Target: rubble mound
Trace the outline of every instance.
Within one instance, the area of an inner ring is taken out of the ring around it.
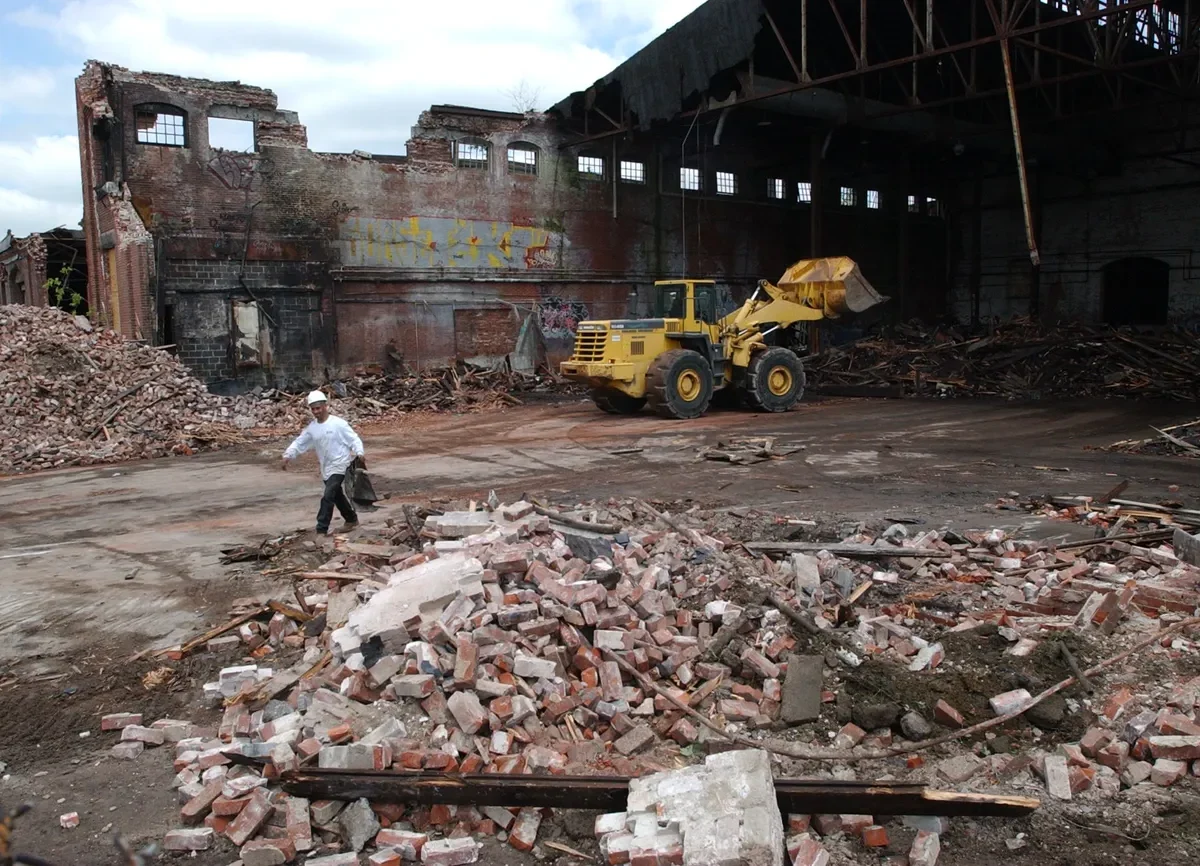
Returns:
[[[218,401],[167,352],[128,341],[110,330],[94,329],[86,320],[55,308],[1,306],[0,311],[0,385],[5,411],[0,426],[0,473],[30,471],[66,465],[82,465],[159,456],[200,445],[191,435]]]
[[[1192,401],[1200,397],[1200,383],[1194,374],[1200,360],[1200,348],[1193,337],[1182,332],[1164,331],[1151,336],[1120,329],[1065,325],[1047,329],[1023,318],[997,327],[991,334],[974,336],[953,328],[934,328],[913,324],[896,326],[885,335],[830,349],[805,360],[813,389],[876,386],[900,387],[908,394],[1019,399],[1119,397]]]
[[[295,434],[311,419],[302,395],[269,388],[232,398],[214,395],[170,353],[135,342],[55,308],[0,305],[0,386],[6,411],[0,422],[0,474],[186,454],[262,438]],[[484,411],[523,403],[515,394],[551,396],[567,390],[557,376],[478,367],[461,362],[449,367],[401,375],[377,373],[359,375],[325,386],[337,413],[352,423],[386,424],[414,411]]]
[[[175,661],[203,651],[233,662],[202,689],[213,723],[148,718],[136,704],[102,717],[114,759],[134,759],[149,749],[174,753],[183,828],[169,832],[162,844],[173,852],[236,845],[245,864],[290,862],[306,851],[309,864],[394,863],[509,862],[497,849],[572,851],[553,815],[535,806],[502,808],[503,789],[455,806],[406,788],[412,802],[396,803],[400,785],[442,783],[447,777],[630,776],[625,809],[594,820],[603,863],[773,864],[830,862],[825,846],[910,846],[910,863],[934,866],[945,819],[912,817],[886,828],[876,823],[868,800],[848,814],[787,814],[786,835],[772,780],[772,752],[785,770],[841,780],[885,773],[910,784],[968,786],[977,807],[989,790],[1046,788],[1041,807],[1056,816],[1183,783],[1192,762],[1200,775],[1200,683],[1190,660],[1199,568],[1177,558],[1166,525],[1082,500],[1065,507],[996,503],[1115,532],[1070,544],[1009,537],[1002,529],[859,532],[839,542],[743,542],[721,536],[698,509],[664,513],[644,501],[592,503],[561,512],[530,501],[502,504],[440,512],[406,504],[382,524],[336,537],[320,568],[298,573],[283,600],[238,599],[227,622],[161,654]],[[745,750],[725,752],[725,739]]]

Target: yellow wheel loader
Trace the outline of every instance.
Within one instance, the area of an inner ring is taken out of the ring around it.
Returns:
[[[633,414],[647,405],[664,418],[693,419],[705,413],[715,397],[738,400],[760,411],[783,412],[795,406],[806,387],[803,366],[793,346],[797,344],[796,325],[862,311],[885,301],[862,276],[855,262],[845,257],[803,260],[790,267],[776,284],[763,280],[741,308],[721,318],[717,313],[717,289],[714,281],[690,280],[655,282],[652,318],[583,322],[578,325],[572,358],[559,366],[563,377],[590,385],[596,406],[611,414]]]

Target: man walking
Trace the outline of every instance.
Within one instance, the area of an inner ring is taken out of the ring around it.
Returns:
[[[324,490],[317,517],[317,534],[327,534],[335,505],[345,521],[345,530],[354,529],[358,524],[358,517],[353,505],[343,492],[343,480],[350,465],[356,461],[361,468],[366,469],[363,442],[345,419],[330,414],[326,394],[316,389],[308,395],[307,402],[314,419],[283,453],[282,469],[286,470],[291,461],[310,450],[316,450],[324,483]]]

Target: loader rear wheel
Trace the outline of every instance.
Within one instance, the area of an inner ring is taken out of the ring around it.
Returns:
[[[755,356],[747,369],[744,392],[748,405],[761,411],[774,412],[784,412],[795,406],[802,397],[806,382],[802,363],[795,353],[785,347],[772,347]]]
[[[709,407],[713,392],[713,378],[711,366],[702,355],[694,351],[679,349],[666,352],[659,356],[651,366],[647,374],[648,400],[652,409],[663,418],[690,419],[701,416]]]
[[[597,407],[607,413],[617,415],[629,415],[639,413],[646,404],[646,397],[639,398],[633,397],[623,392],[612,389],[597,389],[592,392],[592,398]]]

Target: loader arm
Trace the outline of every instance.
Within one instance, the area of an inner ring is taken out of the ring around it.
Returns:
[[[799,322],[836,318],[847,313],[863,311],[887,300],[876,292],[862,275],[854,261],[844,256],[800,261],[790,267],[776,284],[762,279],[751,298],[740,308],[721,320],[722,332],[736,343],[748,341],[753,342],[765,324],[787,327]]]

